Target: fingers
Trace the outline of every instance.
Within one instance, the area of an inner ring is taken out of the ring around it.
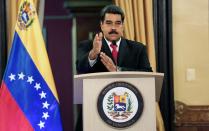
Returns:
[[[101,32],[98,34],[96,34],[94,39],[93,46],[94,49],[99,50],[99,53],[102,45],[102,41],[103,35]]]
[[[96,33],[93,43],[93,47],[89,54],[89,58],[91,59],[95,59],[100,52],[101,51],[102,43],[103,34],[101,32],[97,34]]]
[[[103,35],[101,31],[100,33],[96,34],[94,40],[96,43],[101,42],[103,37]]]
[[[103,33],[101,31],[98,36],[101,41],[103,37]]]
[[[94,40],[95,41],[99,41],[99,36],[100,35],[96,34]]]
[[[100,55],[101,61],[105,66],[108,70],[109,71],[116,71],[116,67],[111,58],[106,55],[105,53],[101,52]]]
[[[101,60],[105,63],[108,64],[106,63],[110,63],[110,59],[105,53],[101,52],[100,55]]]

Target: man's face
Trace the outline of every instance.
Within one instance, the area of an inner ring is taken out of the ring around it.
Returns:
[[[123,34],[123,24],[122,22],[121,15],[117,14],[106,13],[105,16],[104,21],[100,23],[101,29],[105,37],[108,41],[113,41],[113,40],[117,41]]]

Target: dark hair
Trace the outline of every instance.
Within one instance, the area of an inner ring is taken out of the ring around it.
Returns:
[[[103,22],[105,17],[105,14],[108,13],[113,14],[117,14],[121,15],[122,23],[124,21],[124,17],[125,17],[123,10],[119,7],[115,5],[109,5],[105,6],[101,11],[100,16],[100,21]]]

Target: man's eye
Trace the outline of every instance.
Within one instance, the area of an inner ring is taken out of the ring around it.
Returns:
[[[123,22],[117,22],[114,24],[119,25],[123,24],[121,23]]]
[[[111,25],[109,24],[113,24],[110,22],[106,22],[106,24]]]

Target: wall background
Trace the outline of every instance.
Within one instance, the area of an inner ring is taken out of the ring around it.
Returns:
[[[173,52],[174,74],[174,89],[175,99],[189,105],[209,105],[209,96],[208,94],[209,90],[208,85],[209,87],[209,4],[208,0],[203,0],[199,1],[195,0],[173,0]],[[195,79],[191,81],[186,80],[193,77],[194,75]],[[187,71],[191,68],[192,70]]]

